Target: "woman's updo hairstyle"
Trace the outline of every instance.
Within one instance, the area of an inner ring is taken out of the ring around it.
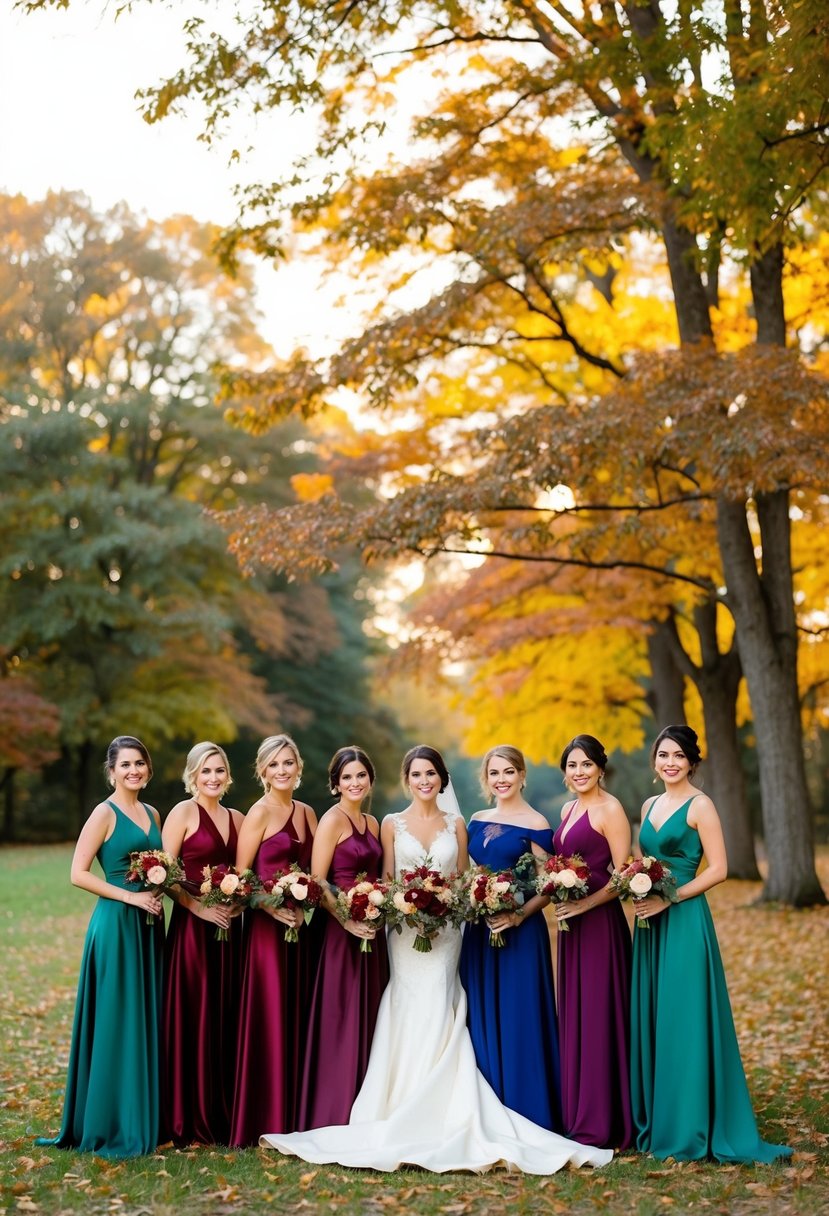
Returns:
[[[328,776],[330,792],[335,795],[339,792],[338,788],[341,774],[344,768],[351,763],[358,763],[364,765],[372,786],[375,781],[375,770],[371,759],[363,749],[355,745],[341,747],[334,755],[329,763],[328,770]]]
[[[114,786],[113,772],[119,754],[121,750],[133,749],[139,751],[147,766],[148,772],[148,782],[153,774],[153,768],[149,752],[145,745],[138,739],[131,736],[118,736],[112,740],[108,747],[104,767],[104,774],[109,783]]]
[[[605,749],[601,742],[593,736],[588,734],[579,734],[572,739],[563,750],[560,762],[561,771],[565,772],[568,758],[574,750],[582,750],[589,759],[604,773],[607,767],[608,759]]]
[[[669,739],[679,746],[690,765],[690,775],[692,775],[702,760],[702,756],[698,743],[698,734],[686,724],[666,726],[658,735],[651,749],[650,756],[651,767],[655,768],[657,752],[663,741]]]
[[[214,755],[218,756],[224,764],[226,771],[226,779],[219,798],[223,797],[232,783],[228,758],[223,748],[209,741],[204,741],[195,745],[188,754],[182,776],[182,781],[188,793],[195,798],[197,792],[197,779],[207,760]]]
[[[404,756],[401,767],[401,781],[405,792],[409,794],[409,775],[413,762],[418,759],[423,759],[431,763],[441,780],[440,793],[445,790],[449,782],[449,773],[443,757],[437,750],[427,745],[417,745],[408,751]]]
[[[491,760],[497,756],[504,760],[518,771],[523,776],[520,787],[522,791],[526,783],[526,775],[527,769],[525,757],[519,749],[511,745],[498,745],[489,749],[483,758],[479,772],[479,785],[485,797],[494,797],[490,789],[488,779],[488,770]]]

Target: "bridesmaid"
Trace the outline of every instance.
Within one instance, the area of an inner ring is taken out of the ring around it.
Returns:
[[[480,923],[465,927],[459,971],[467,995],[469,1028],[479,1068],[503,1103],[538,1125],[554,1131],[561,1131],[559,1056],[549,932],[541,909],[550,902],[546,897],[535,896],[527,901],[520,913],[499,913],[487,920],[490,929],[507,932],[503,949],[489,946],[489,927]],[[469,859],[495,870],[511,868],[521,855],[531,852],[542,858],[552,851],[552,834],[546,819],[527,803],[523,795],[527,767],[522,753],[515,747],[504,745],[489,749],[480,769],[481,789],[496,800],[495,810],[479,810],[469,822]]]
[[[380,1000],[389,975],[385,934],[364,923],[338,920],[333,894],[327,889],[324,903],[329,912],[308,1027],[299,1126],[300,1130],[348,1123],[351,1109],[366,1072]],[[372,762],[360,747],[350,746],[337,750],[329,765],[329,787],[339,800],[321,818],[313,849],[312,871],[319,881],[346,891],[362,873],[372,880],[380,877],[383,853],[377,820],[363,808],[376,776]],[[371,953],[361,953],[360,945],[363,938],[373,939]]]
[[[228,942],[216,941],[216,927],[227,929],[232,919],[227,907],[205,907],[196,895],[204,866],[235,863],[237,835],[243,821],[241,813],[224,807],[221,802],[231,783],[229,763],[224,749],[208,741],[196,744],[187,756],[182,782],[190,796],[173,807],[165,821],[162,836],[165,850],[182,859],[186,885],[176,893],[166,941],[163,1029],[162,1111],[165,1137],[180,1145],[192,1143],[228,1143],[233,1089],[237,999],[240,977],[240,920],[235,921]]]
[[[257,1143],[264,1130],[295,1131],[300,1080],[302,1073],[302,1048],[315,960],[313,937],[305,930],[296,944],[285,944],[285,927],[305,924],[301,912],[261,907],[246,913],[247,924],[239,1014],[239,1027],[230,1144],[242,1147]],[[289,869],[294,862],[307,871],[317,822],[312,807],[294,798],[304,766],[297,744],[286,733],[265,738],[258,749],[255,771],[263,787],[263,795],[248,811],[239,834],[236,861],[238,869],[252,868],[263,881]]]
[[[118,736],[109,746],[104,770],[114,795],[95,806],[80,834],[71,865],[71,883],[99,897],[86,932],[75,1011],[62,1125],[58,1137],[37,1144],[77,1149],[113,1159],[153,1153],[158,1143],[159,1099],[159,1034],[164,936],[161,897],[126,879],[131,851],[162,848],[158,812],[141,801],[140,794],[152,775],[151,757],[143,743],[131,736]],[[91,870],[96,856],[104,873],[103,878]],[[157,918],[153,925],[146,924],[148,912]]]
[[[635,929],[633,957],[631,1082],[637,1148],[661,1159],[692,1160],[712,1158],[722,1162],[768,1162],[791,1153],[788,1147],[765,1142],[759,1137],[739,1051],[717,939],[704,892],[726,879],[727,861],[720,821],[714,804],[691,780],[701,759],[696,733],[685,725],[665,727],[651,750],[651,764],[666,790],[644,804],[639,842],[643,855],[654,855],[668,864],[677,879],[678,904],[670,904],[655,893],[635,903],[636,915],[647,921],[647,929]],[[703,857],[707,868],[696,873]]]
[[[564,807],[562,821],[553,838],[556,854],[579,854],[590,869],[588,897],[555,905],[558,922],[566,922],[570,931],[558,933],[557,987],[562,1084],[562,1113],[565,1133],[574,1140],[598,1147],[627,1148],[633,1137],[629,1092],[629,1022],[631,939],[627,921],[609,881],[611,869],[623,867],[631,852],[631,827],[620,802],[602,787],[608,757],[602,745],[593,735],[577,735],[563,750],[560,764],[567,786],[577,797]]]

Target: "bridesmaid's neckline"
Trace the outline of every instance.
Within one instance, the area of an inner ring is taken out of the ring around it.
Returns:
[[[680,804],[671,812],[666,817],[658,827],[653,823],[652,816],[653,810],[661,795],[657,795],[648,810],[647,817],[647,821],[657,835],[677,813],[687,807],[697,795],[693,794]]]
[[[107,803],[132,824],[148,838],[152,830],[153,823],[153,819],[143,803],[139,803],[147,816],[149,826],[145,829],[113,800],[108,798]]]
[[[230,810],[220,805],[220,809],[224,810],[228,818],[228,827],[227,838],[225,838],[219,827],[215,822],[209,812],[200,803],[196,802],[196,805],[201,815],[203,815],[222,843],[226,848],[230,843],[230,839],[232,831],[233,819]]]
[[[562,822],[560,826],[561,830],[560,839],[562,846],[571,830],[575,828],[576,824],[586,817],[591,830],[595,831],[589,816],[589,808],[585,806],[581,814],[577,816],[575,820],[572,819],[572,813],[578,803],[578,799],[573,804],[566,818]]]
[[[284,821],[281,827],[267,835],[263,835],[260,844],[264,844],[267,841],[284,832],[292,839],[300,844],[304,843],[304,836],[301,840],[294,824],[294,816],[296,812],[296,801],[292,798],[290,812]],[[293,828],[293,833],[288,829]]]

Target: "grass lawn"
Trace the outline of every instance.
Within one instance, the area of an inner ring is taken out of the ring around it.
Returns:
[[[0,946],[2,961],[2,1099],[0,1103],[0,1214],[24,1212],[171,1216],[185,1212],[240,1216],[244,1213],[360,1213],[369,1216],[396,1213],[442,1213],[474,1216],[606,1212],[645,1216],[668,1212],[829,1214],[829,910],[792,911],[750,906],[759,891],[755,884],[728,882],[711,893],[711,902],[723,951],[740,1042],[761,1131],[766,1139],[793,1145],[793,1161],[761,1168],[665,1163],[628,1153],[601,1171],[567,1170],[545,1179],[496,1172],[485,1175],[433,1175],[413,1169],[387,1174],[310,1166],[265,1150],[167,1149],[145,1158],[115,1163],[84,1154],[34,1147],[34,1136],[55,1133],[59,1125],[81,943],[94,900],[68,884],[70,846],[23,847],[1,850]],[[824,884],[829,887],[829,855],[820,860]],[[125,1060],[125,1084],[129,1084],[129,1061]]]

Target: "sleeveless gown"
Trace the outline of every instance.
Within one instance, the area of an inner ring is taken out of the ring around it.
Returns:
[[[236,1077],[230,1144],[243,1147],[257,1143],[263,1129],[273,1128],[289,1131],[296,1127],[303,1060],[303,1048],[316,956],[312,929],[322,910],[315,912],[311,925],[300,928],[298,942],[285,944],[285,926],[264,911],[254,909],[245,913],[246,922],[242,986],[239,1007],[238,1047],[235,1058]],[[261,841],[252,868],[263,881],[295,864],[308,869],[313,838],[307,828],[304,841],[297,838],[292,816],[281,830]]]
[[[154,1153],[158,1143],[159,1113],[159,1050],[164,932],[162,916],[148,926],[144,909],[100,896],[93,911],[86,934],[79,978],[61,1131],[55,1139],[39,1139],[36,1143],[91,1152],[103,1157],[120,1158]],[[126,882],[130,851],[162,848],[161,834],[149,810],[150,828],[146,833],[110,801],[116,816],[115,829],[96,854],[107,882],[126,890],[143,890],[142,884]]]
[[[346,931],[335,917],[321,909],[320,914],[325,916],[325,933],[308,1022],[298,1128],[304,1129],[346,1123],[353,1103],[365,1075],[381,997],[388,980],[389,970],[385,933],[379,932],[373,941],[371,953],[360,953],[361,940]],[[379,878],[382,861],[382,847],[366,825],[362,834],[353,829],[351,835],[335,847],[328,879],[338,888],[347,891],[361,873],[373,880]],[[273,1123],[260,1126],[280,1131]]]
[[[465,928],[459,975],[467,996],[469,1029],[479,1068],[503,1103],[539,1125],[552,1130],[561,1130],[559,1053],[550,940],[545,916],[540,912],[504,934],[505,945],[500,949],[489,946],[490,931],[483,922]],[[469,858],[494,870],[509,868],[536,843],[547,852],[553,851],[551,829],[534,829],[473,819],[469,824]]]
[[[241,917],[231,922],[228,942],[216,941],[214,925],[197,917],[185,908],[174,903],[166,938],[163,1028],[162,1135],[178,1144],[201,1143],[228,1143],[233,1092],[237,1018],[237,996],[241,974]],[[199,825],[196,831],[182,842],[181,859],[189,886],[197,891],[205,865],[234,864],[238,831],[231,814],[227,844],[208,813],[199,805]]]
[[[557,977],[559,1042],[561,1051],[562,1113],[566,1133],[580,1142],[623,1149],[632,1143],[633,1133],[629,1091],[629,1017],[631,958],[631,939],[627,921],[617,898],[567,921],[570,932],[559,932]],[[605,887],[613,866],[608,840],[593,828],[585,813],[565,832],[569,814],[553,835],[556,854],[580,854],[591,871],[588,883],[590,894]]]
[[[368,1069],[347,1126],[322,1127],[304,1134],[263,1136],[261,1144],[315,1163],[337,1163],[352,1167],[391,1171],[404,1164],[437,1172],[464,1170],[482,1172],[496,1165],[535,1174],[551,1174],[567,1164],[600,1166],[612,1159],[611,1151],[585,1148],[537,1126],[503,1105],[477,1068],[466,1022],[466,999],[457,974],[461,934],[448,926],[433,941],[432,952],[420,953],[413,949],[414,930],[388,934],[392,976],[382,998]],[[444,827],[428,851],[430,863],[447,875],[457,866],[457,841],[453,816],[448,812]],[[426,853],[399,816],[394,816],[396,873],[424,863]],[[532,1088],[537,1081],[531,1074],[522,1082]]]
[[[722,963],[711,914],[704,894],[671,906],[649,922],[649,930],[635,929],[633,953],[631,1084],[637,1149],[662,1159],[695,1160],[710,1157],[722,1162],[768,1162],[790,1153],[792,1149],[760,1140],[739,1052]],[[687,824],[688,798],[657,831],[651,824],[652,801],[640,833],[640,849],[668,863],[680,887],[696,875],[703,851],[698,832]]]

